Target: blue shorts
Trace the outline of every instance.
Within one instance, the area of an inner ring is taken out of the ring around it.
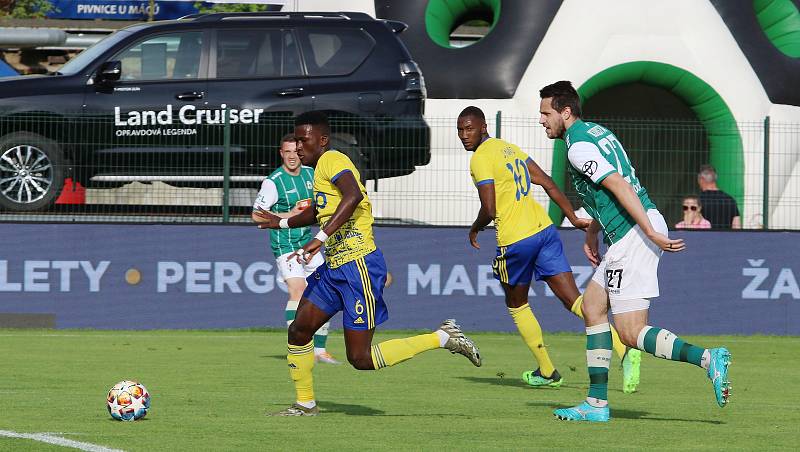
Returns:
[[[497,247],[497,256],[494,260],[493,265],[494,278],[512,286],[530,284],[534,274],[537,281],[558,274],[572,271],[564,253],[562,243],[555,227],[551,225],[541,231],[533,235],[506,246]]]
[[[343,313],[343,324],[345,328],[353,330],[371,330],[388,319],[388,311],[382,295],[386,280],[387,269],[381,250],[377,249],[368,255],[334,268],[329,268],[327,263],[320,265],[307,279],[308,284],[303,295],[315,305],[332,316],[341,310]]]

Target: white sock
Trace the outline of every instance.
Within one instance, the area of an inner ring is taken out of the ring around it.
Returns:
[[[593,397],[587,397],[586,402],[590,405],[594,407],[600,408],[605,407],[609,404],[607,400],[598,399]]]
[[[440,348],[443,348],[450,337],[448,333],[440,329],[434,332],[438,335],[440,344]]]
[[[305,402],[296,401],[296,404],[309,409],[313,408],[317,405],[316,404],[315,400],[311,400],[313,401]]]
[[[702,355],[701,360],[701,367],[707,370],[708,370],[710,362],[710,353],[709,349],[705,349]]]
[[[297,310],[299,305],[299,300],[288,300],[285,309],[285,311],[293,311],[296,313]],[[293,321],[294,320],[286,320],[287,327],[290,326]]]
[[[315,355],[318,355],[322,354],[326,352],[326,348],[322,348],[314,347],[314,351]]]

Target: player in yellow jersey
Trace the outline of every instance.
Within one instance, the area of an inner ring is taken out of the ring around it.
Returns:
[[[295,134],[298,155],[304,165],[315,167],[314,184],[314,206],[286,220],[262,210],[257,213],[260,228],[292,228],[315,223],[315,217],[321,228],[317,235],[289,258],[308,262],[325,246],[325,262],[307,279],[308,285],[300,302],[295,319],[289,328],[287,361],[297,396],[295,404],[273,415],[286,416],[313,416],[319,413],[313,390],[312,370],[314,366],[313,333],[339,311],[343,311],[344,335],[348,361],[358,370],[375,370],[399,363],[425,351],[441,348],[464,355],[476,366],[481,366],[481,359],[477,348],[452,319],[445,320],[436,331],[418,336],[391,340],[371,345],[375,327],[388,319],[388,313],[382,295],[387,273],[384,259],[373,238],[371,205],[358,171],[347,156],[337,151],[327,149],[330,132],[327,116],[323,112],[314,111],[300,114],[295,121]]]
[[[474,151],[470,164],[471,177],[479,193],[481,205],[478,215],[469,232],[471,246],[479,248],[476,235],[494,220],[497,237],[497,255],[493,263],[494,278],[499,280],[504,291],[506,305],[525,342],[538,362],[540,368],[523,373],[523,381],[534,387],[559,387],[564,380],[553,364],[544,344],[542,330],[528,303],[528,293],[532,279],[544,280],[566,308],[579,317],[583,317],[581,307],[582,299],[565,256],[559,235],[544,209],[533,197],[532,184],[540,185],[548,195],[562,210],[573,225],[582,229],[588,227],[591,221],[577,218],[569,201],[552,180],[530,157],[513,144],[488,136],[484,113],[479,108],[471,106],[464,109],[459,116],[457,125],[459,137],[466,151]],[[641,358],[638,350],[629,353],[614,332],[614,347],[620,358],[626,360],[627,377],[622,388],[627,392],[634,392],[638,382],[638,366]]]

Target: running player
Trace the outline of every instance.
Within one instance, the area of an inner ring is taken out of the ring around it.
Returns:
[[[348,157],[337,151],[327,149],[330,131],[327,118],[323,112],[313,111],[299,115],[294,122],[298,156],[304,164],[315,167],[314,185],[314,207],[288,219],[283,219],[263,210],[258,211],[260,228],[289,228],[309,225],[315,223],[314,214],[321,228],[317,235],[288,258],[309,263],[325,244],[325,262],[308,279],[309,283],[300,302],[295,320],[289,327],[287,360],[297,396],[295,404],[273,415],[284,416],[313,416],[319,413],[313,389],[312,369],[314,365],[312,337],[314,332],[339,311],[343,311],[344,334],[348,360],[358,370],[375,370],[397,364],[425,351],[441,348],[464,355],[476,366],[482,365],[478,349],[462,332],[453,319],[446,320],[433,333],[386,341],[372,346],[372,339],[376,326],[387,320],[388,312],[382,296],[386,275],[384,257],[373,241],[371,204],[360,179],[360,174]]]
[[[532,159],[513,144],[489,136],[483,110],[470,105],[460,113],[457,126],[460,140],[467,151],[474,151],[470,164],[470,172],[479,194],[481,205],[478,215],[470,230],[469,239],[472,246],[478,249],[477,236],[492,220],[496,223],[497,255],[493,263],[494,278],[499,280],[505,294],[505,303],[523,339],[539,364],[539,369],[523,373],[523,381],[534,387],[559,387],[564,379],[555,368],[544,345],[542,330],[529,305],[528,293],[533,275],[538,280],[544,280],[566,308],[581,318],[582,299],[565,256],[558,233],[541,205],[533,199],[531,184],[540,185],[562,210],[575,227],[583,229],[589,226],[590,221],[576,216],[569,201],[552,180]],[[626,355],[626,349],[614,331],[614,347],[623,363],[624,377],[623,390],[627,393],[635,391],[639,378],[640,351],[633,349]]]
[[[713,387],[718,405],[724,408],[730,395],[730,383],[727,378],[730,354],[726,348],[705,349],[685,342],[670,331],[648,325],[649,299],[659,296],[657,269],[662,251],[679,252],[686,248],[682,239],[668,239],[666,223],[637,177],[625,150],[614,134],[601,125],[582,121],[579,96],[569,81],[561,81],[545,87],[540,91],[540,124],[544,126],[549,139],[565,139],[572,182],[586,209],[594,219],[587,232],[584,250],[589,260],[597,269],[584,294],[583,308],[587,335],[587,356],[590,385],[587,399],[578,406],[554,410],[557,419],[602,422],[610,420],[607,392],[608,369],[611,352],[611,337],[608,315],[609,302],[614,321],[623,343],[667,360],[688,362],[705,369]],[[604,257],[600,257],[597,234],[602,230],[608,248]]]
[[[287,134],[282,138],[279,151],[283,163],[263,181],[253,207],[253,220],[258,222],[257,210],[269,211],[284,219],[298,213],[311,204],[313,179],[313,169],[302,165],[297,155],[294,134]],[[285,310],[285,318],[287,326],[294,320],[299,301],[306,286],[306,279],[324,260],[321,255],[317,255],[307,265],[286,258],[311,239],[311,228],[306,226],[292,229],[270,231],[271,248],[276,260],[278,275],[286,284],[289,298]],[[314,334],[314,356],[319,363],[340,364],[326,349],[329,326],[329,321]]]

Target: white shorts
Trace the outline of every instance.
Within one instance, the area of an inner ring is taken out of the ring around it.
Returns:
[[[286,259],[293,253],[287,253],[277,257],[276,260],[276,265],[278,269],[278,282],[284,282],[290,278],[300,278],[305,279],[315,271],[317,267],[318,267],[324,263],[323,251],[319,251],[308,264],[300,264],[295,257],[289,260]]]
[[[650,308],[648,299],[659,296],[659,290],[657,272],[659,261],[663,251],[655,244],[649,240],[637,224],[619,241],[610,246],[593,276],[592,280],[605,288],[608,293],[612,312],[616,314]],[[668,229],[663,217],[655,208],[647,211],[649,219],[655,230],[660,233],[667,235]]]

